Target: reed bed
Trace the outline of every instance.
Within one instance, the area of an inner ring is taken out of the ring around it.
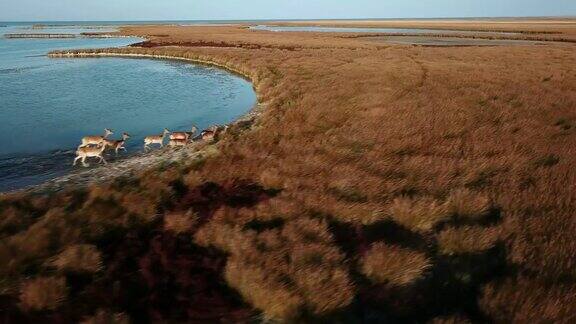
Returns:
[[[247,321],[257,319],[291,322],[348,321],[369,318],[379,320],[455,322],[479,321],[520,322],[528,320],[567,321],[576,309],[576,293],[574,243],[576,196],[575,190],[576,98],[575,49],[569,46],[534,46],[433,48],[381,45],[319,33],[264,33],[236,27],[126,27],[121,33],[148,37],[148,47],[59,52],[53,56],[141,55],[178,58],[218,65],[249,76],[266,108],[251,125],[236,125],[215,144],[218,152],[203,160],[175,162],[103,184],[51,194],[11,194],[0,199],[0,264],[0,291],[8,318],[77,320],[118,317],[120,321]],[[34,286],[48,285],[57,302],[47,303],[43,296],[35,297]],[[44,309],[40,314],[21,305]]]

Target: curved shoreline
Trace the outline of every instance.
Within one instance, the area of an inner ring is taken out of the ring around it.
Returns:
[[[247,73],[226,65],[212,61],[180,57],[176,56],[147,54],[129,53],[101,52],[84,52],[80,51],[76,53],[69,51],[56,51],[48,53],[48,57],[55,58],[77,58],[118,57],[141,58],[153,59],[170,60],[182,61],[211,66],[218,67],[243,77],[252,83],[254,89],[256,89],[252,76]]]
[[[217,143],[207,143],[200,141],[192,141],[184,147],[171,148],[166,146],[152,151],[139,153],[112,161],[106,165],[100,165],[86,169],[72,169],[68,174],[45,181],[39,184],[19,189],[4,192],[0,192],[0,196],[20,192],[34,193],[55,192],[65,189],[76,189],[94,184],[103,183],[121,177],[129,176],[145,169],[156,167],[163,164],[180,162],[185,159],[191,162],[217,154],[218,150],[216,147]],[[165,55],[137,54],[106,52],[99,53],[95,52],[81,52],[75,53],[67,51],[49,52],[48,57],[57,58],[123,57],[132,58],[155,59],[181,61],[220,68],[250,81],[256,95],[257,101],[247,112],[226,125],[231,126],[247,123],[251,126],[256,118],[260,113],[264,105],[260,100],[255,84],[249,74],[229,66],[212,61]]]
[[[98,166],[86,168],[79,167],[71,170],[68,174],[51,179],[37,185],[6,192],[0,192],[0,196],[20,192],[34,193],[51,192],[56,192],[65,189],[76,189],[94,184],[100,184],[117,178],[134,175],[141,171],[162,165],[181,162],[185,159],[190,163],[218,154],[218,142],[205,142],[196,140],[189,143],[183,147],[170,147],[166,145],[163,147],[147,152],[141,152],[109,161],[107,165],[98,164]],[[243,124],[251,126],[263,108],[262,104],[256,103],[249,111],[232,122],[227,124],[232,127]],[[90,161],[88,162],[93,165],[96,162]],[[241,126],[240,132],[245,131]]]

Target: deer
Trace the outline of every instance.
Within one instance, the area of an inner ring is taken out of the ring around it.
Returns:
[[[81,159],[82,164],[85,168],[89,166],[85,161],[87,157],[98,157],[102,163],[107,164],[107,161],[103,157],[103,153],[107,145],[101,144],[97,146],[83,146],[78,148],[76,152],[76,158],[74,159],[73,166],[76,166],[77,161]]]
[[[102,136],[87,136],[82,138],[82,144],[78,148],[83,147],[89,145],[98,145],[102,144],[105,139],[109,136],[115,133],[111,130],[105,127],[104,131],[104,135]]]
[[[127,133],[125,131],[122,135],[122,139],[120,140],[113,140],[105,139],[103,140],[104,146],[109,147],[115,150],[116,155],[118,155],[118,151],[121,149],[125,151],[127,150],[124,146],[128,138],[132,137]]]
[[[170,135],[170,140],[184,140],[188,141],[189,139],[193,137],[193,136],[197,131],[198,130],[196,126],[192,126],[191,131],[189,132],[172,132]]]
[[[183,147],[187,145],[188,144],[188,140],[186,139],[170,139],[168,146],[173,147]]]
[[[213,140],[217,135],[223,134],[227,131],[229,126],[228,125],[224,126],[216,125],[212,125],[214,126],[211,126],[207,129],[201,132],[201,136],[202,140],[207,141]]]
[[[203,141],[208,141],[213,140],[216,134],[216,132],[212,130],[208,129],[207,130],[203,130],[201,133],[201,137]]]
[[[166,127],[161,135],[154,135],[145,137],[144,142],[144,150],[146,151],[150,149],[148,145],[155,144],[160,144],[160,147],[163,147],[164,138],[167,134],[171,133],[170,132]]]

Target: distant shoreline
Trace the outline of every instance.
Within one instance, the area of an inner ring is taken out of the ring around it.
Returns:
[[[9,34],[4,34],[3,38],[12,39],[60,39],[83,38],[127,38],[131,36],[116,35],[105,33],[84,33],[78,34],[44,33],[11,33]]]

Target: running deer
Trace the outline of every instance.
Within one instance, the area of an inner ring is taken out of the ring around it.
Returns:
[[[202,140],[207,141],[213,140],[217,135],[223,134],[227,131],[229,126],[228,125],[224,126],[216,125],[212,125],[214,126],[211,126],[207,129],[201,132],[201,136]]]
[[[150,149],[148,146],[152,144],[160,144],[160,147],[163,147],[164,138],[167,134],[171,133],[170,132],[166,127],[161,135],[154,135],[145,137],[144,142],[144,150],[146,151]]]
[[[119,150],[121,149],[125,151],[127,149],[123,146],[126,142],[131,136],[127,133],[124,132],[122,135],[122,139],[120,140],[114,140],[104,139],[103,142],[105,146],[115,150],[116,155],[117,155]]]
[[[188,140],[186,139],[170,139],[168,146],[173,147],[183,147],[187,145],[188,144]]]
[[[76,166],[77,161],[81,159],[82,164],[85,168],[89,166],[85,161],[87,157],[98,157],[102,163],[107,164],[107,161],[103,157],[103,153],[107,145],[101,144],[97,146],[87,146],[79,147],[76,152],[76,158],[74,159],[73,166]]]
[[[78,147],[83,147],[89,145],[98,145],[103,144],[104,140],[109,136],[113,134],[113,131],[105,127],[104,131],[104,135],[102,136],[87,136],[82,138],[82,144]]]
[[[201,132],[201,136],[202,140],[206,141],[213,140],[215,136],[216,132],[212,130],[208,129]]]
[[[197,131],[198,130],[196,126],[193,126],[190,132],[172,132],[170,135],[170,140],[183,140],[187,141],[191,138],[193,137],[193,136]]]

